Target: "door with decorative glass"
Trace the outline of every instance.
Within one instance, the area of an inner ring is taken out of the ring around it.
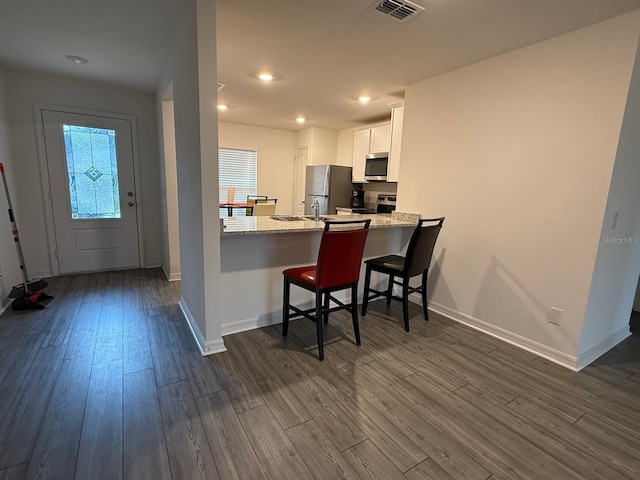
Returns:
[[[56,256],[60,274],[140,267],[138,239],[136,199],[133,158],[133,144],[131,122],[125,119],[62,112],[50,110],[42,110],[47,165],[55,234]]]

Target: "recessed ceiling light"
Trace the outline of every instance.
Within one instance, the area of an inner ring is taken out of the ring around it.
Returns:
[[[85,58],[79,56],[71,55],[66,55],[65,58],[66,58],[70,61],[76,64],[85,64],[89,63],[89,60]]]
[[[228,106],[224,104],[218,104],[217,107],[217,109],[223,111],[228,109]]]
[[[366,103],[370,101],[372,97],[365,95],[358,97],[358,101],[362,103]]]
[[[301,124],[306,122],[306,118],[302,116],[298,116],[296,119],[296,122]]]
[[[259,79],[265,81],[271,81],[274,79],[274,75],[270,73],[266,72],[262,72],[264,73],[260,73],[258,76]]]

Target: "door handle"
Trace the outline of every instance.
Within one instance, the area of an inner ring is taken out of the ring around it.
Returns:
[[[135,205],[134,202],[130,201],[128,203],[129,208],[130,207],[131,207]]]
[[[133,195],[133,192],[130,191],[126,194],[130,197],[134,196]]]

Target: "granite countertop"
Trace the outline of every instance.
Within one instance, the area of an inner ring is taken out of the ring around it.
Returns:
[[[273,219],[267,216],[251,216],[247,217],[227,218],[221,220],[224,224],[224,230],[221,230],[221,236],[286,233],[317,231],[322,231],[324,227],[324,221],[303,220],[287,221]],[[360,219],[371,219],[370,228],[414,227],[421,215],[401,212],[394,212],[390,215],[377,214],[367,215],[354,214],[350,216],[340,215],[332,215],[323,217],[331,220],[346,221]]]

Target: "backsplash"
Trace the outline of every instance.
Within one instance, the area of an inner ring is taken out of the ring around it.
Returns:
[[[395,195],[397,191],[397,183],[373,182],[372,183],[364,184],[362,189],[365,191],[365,195],[364,199],[365,203],[365,207],[375,209],[377,205],[378,194]]]

